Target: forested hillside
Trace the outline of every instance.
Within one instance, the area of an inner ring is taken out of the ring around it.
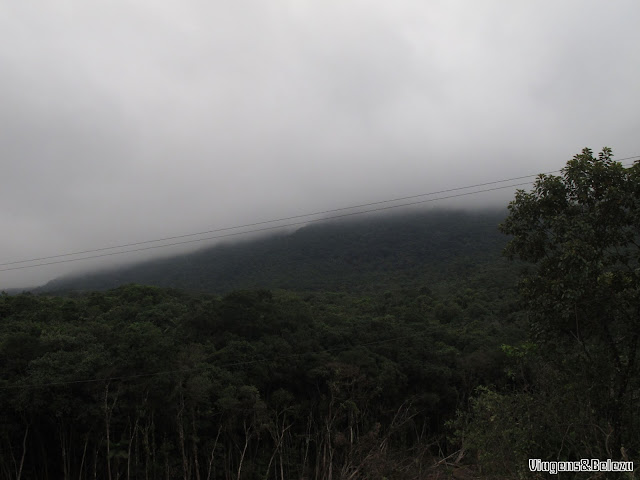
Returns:
[[[120,271],[51,283],[50,288],[66,289],[65,295],[0,295],[0,479],[278,479],[355,480],[360,479],[537,478],[558,466],[574,469],[562,478],[633,478],[639,457],[640,401],[640,161],[627,169],[613,160],[610,148],[595,157],[588,148],[568,162],[560,176],[540,175],[531,192],[518,191],[507,213],[434,212],[365,218],[352,222],[308,226],[292,234],[210,249],[182,257],[147,263]],[[583,460],[613,461],[626,472],[579,471]],[[127,284],[107,291],[88,291],[131,279],[176,286],[182,289]],[[532,469],[529,459],[540,459],[540,466]]]
[[[178,258],[150,262],[124,270],[50,283],[47,287],[77,291],[70,297],[23,295],[0,297],[0,361],[4,367],[0,382],[2,421],[6,427],[0,448],[3,478],[224,478],[422,478],[442,456],[460,448],[445,425],[480,385],[509,384],[502,374],[506,357],[500,346],[524,340],[524,324],[515,300],[515,267],[499,255],[507,240],[496,228],[506,212],[417,212],[338,223],[311,225],[291,234],[217,247]],[[134,279],[140,282],[180,286],[186,290],[130,285],[103,292],[87,291]],[[240,286],[261,288],[233,291],[221,297],[196,291],[225,291]]]
[[[133,285],[75,298],[26,296],[0,296],[0,365],[0,416],[3,427],[0,439],[0,478],[140,478],[224,479],[229,478],[423,478],[441,454],[452,452],[444,425],[480,384],[501,384],[505,357],[498,346],[523,339],[518,314],[509,298],[493,299],[481,291],[461,290],[441,298],[425,288],[391,291],[377,297],[353,296],[342,293],[311,293],[301,297],[287,292],[237,291],[221,298]]]
[[[261,239],[221,245],[190,254],[152,261],[116,270],[55,280],[36,290],[45,292],[84,291],[114,288],[122,284],[133,283],[215,293],[222,293],[245,288],[277,288],[298,290],[363,291],[383,291],[391,286],[405,285],[436,285],[449,282],[458,284],[461,279],[476,276],[496,280],[495,268],[501,270],[500,278],[514,270],[500,254],[508,239],[496,228],[506,215],[506,211],[425,211],[356,218],[339,222],[312,224],[289,234],[281,234]],[[511,276],[504,284],[512,286],[516,278]]]

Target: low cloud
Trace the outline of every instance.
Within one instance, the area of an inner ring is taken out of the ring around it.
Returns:
[[[640,96],[636,85],[640,67],[640,34],[636,26],[640,5],[633,1],[609,3],[582,1],[521,3],[456,1],[450,2],[369,2],[246,1],[221,4],[194,0],[177,4],[139,0],[90,3],[72,0],[64,2],[12,2],[0,6],[0,149],[2,171],[0,195],[1,263],[200,231],[558,169],[583,147],[611,146],[619,158],[638,154]],[[0,288],[41,283],[60,274],[95,264],[79,262],[0,273]],[[506,204],[513,192],[473,196],[466,204]]]

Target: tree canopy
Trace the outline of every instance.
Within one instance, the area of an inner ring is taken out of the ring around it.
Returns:
[[[596,373],[609,393],[603,412],[614,430],[614,436],[619,444],[624,411],[632,407],[630,394],[637,389],[638,373],[637,356],[640,320],[640,162],[628,168],[612,159],[612,150],[605,147],[596,158],[588,148],[567,163],[560,176],[540,175],[532,192],[519,191],[509,207],[509,215],[502,226],[503,231],[514,236],[506,250],[508,254],[536,264],[537,270],[524,279],[522,292],[533,316],[537,336],[543,339],[577,343],[581,364],[592,374]]]
[[[504,445],[504,450],[498,448],[495,455],[484,453],[486,461],[504,473],[507,456],[515,473],[523,474],[527,458],[578,460],[582,458],[601,458],[626,459],[639,453],[640,372],[638,366],[638,345],[640,328],[640,162],[627,167],[613,160],[612,150],[605,147],[596,158],[589,148],[575,156],[558,175],[539,175],[531,191],[519,190],[509,206],[509,214],[500,229],[512,237],[505,250],[507,256],[521,260],[529,264],[521,281],[521,296],[530,324],[530,340],[519,346],[506,346],[502,349],[512,358],[512,367],[508,370],[513,382],[513,391],[482,389],[472,402],[471,421],[466,432],[479,453],[491,443]]]

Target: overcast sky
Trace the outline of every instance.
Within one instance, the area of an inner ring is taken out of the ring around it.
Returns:
[[[640,155],[640,3],[636,0],[439,1],[261,0],[208,1],[118,0],[0,0],[0,263],[154,239],[558,169],[584,147],[612,147],[617,158]],[[38,284],[71,270],[95,266],[88,261],[0,272],[0,288]],[[467,203],[507,204],[514,190],[500,194],[470,196]]]

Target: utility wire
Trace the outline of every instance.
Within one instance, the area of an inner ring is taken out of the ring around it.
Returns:
[[[406,203],[396,205],[365,210],[337,215],[318,219],[314,219],[249,230],[213,236],[192,240],[188,240],[121,251],[106,253],[78,258],[67,259],[35,264],[0,269],[0,272],[12,271],[51,265],[56,264],[67,263],[136,252],[187,244],[260,232],[326,221],[369,213],[377,212],[442,200],[515,187],[528,185],[532,182],[523,182],[525,183],[514,184],[469,192]],[[55,256],[43,258],[57,258]]]
[[[533,177],[537,175],[529,175],[461,187],[460,187],[420,194],[350,206],[298,215],[263,221],[241,225],[221,228],[205,231],[161,238],[100,248],[42,257],[1,263],[0,266],[5,266],[77,255],[97,252],[140,245],[184,238],[256,226],[308,217],[332,213],[359,208],[367,207],[417,198],[463,190],[502,183]]]
[[[523,179],[537,176],[537,174],[517,177],[489,182],[425,193],[368,203],[309,213],[235,226],[221,228],[205,231],[138,242],[130,243],[107,247],[74,252],[10,262],[0,263],[0,266],[5,266],[64,257],[115,249],[136,246],[145,244],[178,239],[207,234],[256,226],[266,224],[337,212],[356,208],[360,208],[400,201],[463,190]],[[544,173],[545,174],[556,173],[561,170],[556,170]]]
[[[0,263],[0,267],[66,257],[149,244],[239,229],[337,212],[407,200],[502,183],[556,173],[562,170],[558,169],[540,174],[527,175],[506,179],[408,196],[327,210],[234,226],[193,233],[119,245],[22,260]],[[89,256],[80,258],[62,260],[31,265],[0,269],[0,272],[24,269],[103,257],[148,250],[229,237],[250,233],[254,233],[293,226],[351,216],[441,200],[517,186],[522,186],[532,182],[518,184],[477,191],[397,205],[378,209],[373,209],[346,214],[270,227],[250,230],[188,241],[177,242],[148,247]],[[640,155],[635,155],[618,160],[618,162],[640,159]]]

